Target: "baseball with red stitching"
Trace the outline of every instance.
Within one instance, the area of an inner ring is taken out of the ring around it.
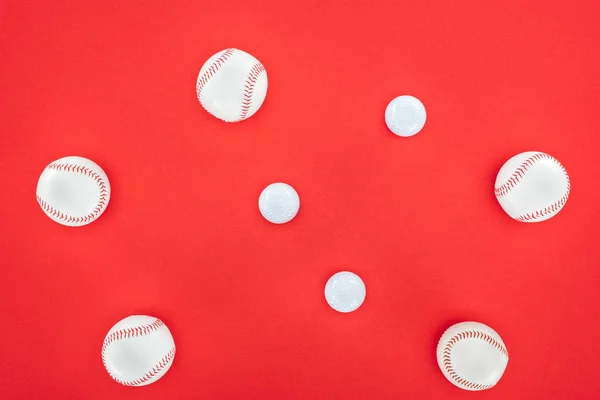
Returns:
[[[247,119],[257,112],[263,103],[266,96],[268,84],[266,69],[255,57],[241,50],[233,48],[228,48],[217,53],[208,59],[202,67],[197,78],[196,91],[198,99],[203,107],[212,115],[226,122],[237,122]]]
[[[516,220],[523,222],[541,222],[554,216],[564,207],[570,192],[570,179],[565,169],[557,159],[543,152],[529,151],[517,155],[508,160],[502,167],[497,176],[494,192],[501,206],[507,214]]]
[[[452,383],[462,389],[474,391],[485,390],[495,386],[505,372],[509,357],[504,343],[496,331],[484,324],[477,322],[462,322],[452,326],[445,331],[439,341],[436,352],[438,364],[445,377]]]
[[[109,202],[111,193],[109,181],[105,173],[99,165],[87,158],[76,156],[69,156],[57,160],[49,164],[41,174],[37,185],[36,196],[38,203],[47,216],[56,222],[68,226],[83,226],[95,221],[105,210]]]
[[[109,375],[117,382],[126,386],[145,386],[158,380],[168,371],[172,364],[175,354],[175,346],[173,338],[167,326],[159,319],[154,317],[141,315],[133,315],[125,318],[113,326],[105,337],[102,347],[102,361]]]

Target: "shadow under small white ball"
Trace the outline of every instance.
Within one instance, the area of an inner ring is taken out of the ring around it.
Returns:
[[[388,105],[385,112],[385,118],[386,124],[391,131],[398,136],[407,137],[412,136],[421,131],[425,124],[427,116],[425,108],[422,102],[418,99],[409,95],[402,95],[392,100]]]
[[[197,78],[196,91],[198,99],[203,107],[212,115],[226,122],[237,122],[247,119],[256,113],[263,103],[266,96],[268,84],[267,74],[265,68],[255,57],[239,49],[230,48],[218,52],[208,59],[202,67]]]
[[[465,390],[476,391],[489,389],[495,386],[505,372],[509,357],[505,344],[497,333],[487,325],[477,322],[462,322],[452,326],[445,331],[441,337],[437,347],[436,354],[438,365],[445,377],[456,386]]]
[[[366,288],[364,283],[358,275],[348,271],[342,271],[333,275],[326,284],[325,289],[325,297],[328,304],[335,310],[339,312],[346,313],[352,312],[358,309],[364,302],[366,295]]]
[[[98,218],[105,210],[109,202],[111,193],[110,184],[105,173],[99,165],[87,158],[76,156],[69,156],[57,160],[49,164],[41,174],[37,184],[36,197],[39,205],[49,218],[60,224],[68,226],[81,226],[89,224]]]
[[[565,169],[557,159],[543,152],[530,151],[518,154],[510,159],[501,167],[496,179],[494,193],[503,210],[514,219],[521,222],[541,222],[554,216],[563,208],[569,196],[570,190],[570,179]]]
[[[299,210],[300,204],[299,196],[293,187],[285,183],[273,183],[265,188],[260,195],[258,203],[260,212],[265,219],[275,224],[283,224],[292,220],[297,214]]]
[[[113,326],[105,337],[102,348],[102,361],[109,375],[117,382],[126,386],[145,386],[158,380],[168,371],[172,364],[175,354],[175,346],[173,338],[167,326],[159,319],[154,317],[141,315],[133,315],[125,318]]]

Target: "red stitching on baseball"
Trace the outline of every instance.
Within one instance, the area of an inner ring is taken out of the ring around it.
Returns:
[[[99,216],[107,204],[107,184],[99,174],[92,170],[86,167],[78,165],[65,163],[52,163],[45,168],[48,169],[78,173],[85,175],[95,180],[99,187],[100,191],[100,196],[97,204],[94,210],[88,215],[81,217],[75,217],[61,212],[50,205],[38,195],[36,195],[37,200],[42,209],[51,215],[61,220],[72,223],[87,223],[92,221]]]
[[[111,375],[115,381],[124,385],[129,386],[138,386],[144,383],[153,378],[169,364],[174,357],[176,349],[173,347],[153,368],[142,377],[131,381],[123,381],[118,379]]]
[[[494,338],[485,332],[477,331],[464,331],[466,332],[461,332],[452,337],[444,347],[443,354],[443,364],[449,376],[458,383],[468,388],[479,390],[489,389],[495,385],[487,385],[474,383],[459,377],[452,367],[451,356],[452,349],[457,342],[464,339],[471,338],[483,340],[498,350],[508,358],[508,352],[504,346]]]
[[[566,172],[560,163],[554,158],[544,153],[535,153],[520,164],[515,170],[505,183],[500,186],[495,188],[494,192],[497,197],[501,197],[507,195],[521,180],[524,176],[527,170],[528,170],[538,161],[545,158],[557,163],[562,168],[566,176]]]
[[[240,121],[246,118],[249,111],[252,105],[252,100],[254,93],[254,88],[259,77],[261,73],[265,72],[265,68],[261,63],[257,63],[252,67],[246,80],[244,86],[244,92],[242,98],[241,110],[240,115],[235,122]]]
[[[121,329],[114,332],[105,338],[102,348],[102,361],[106,369],[111,377],[118,382],[123,384],[127,384],[112,375],[106,363],[105,354],[107,349],[110,344],[117,340],[119,340],[147,335],[159,329],[165,325],[161,320],[157,318],[152,323],[144,325]]]
[[[567,200],[570,192],[570,181],[568,176],[565,170],[565,174],[567,178],[567,186],[565,194],[556,202],[547,207],[536,211],[532,213],[528,213],[520,215],[513,218],[519,221],[524,222],[538,219],[550,214],[557,212],[563,207]]]
[[[152,323],[144,325],[128,328],[118,330],[114,332],[105,338],[102,349],[102,355],[104,360],[104,354],[106,349],[111,343],[115,341],[133,337],[137,337],[147,335],[160,328],[165,325],[161,320],[157,318]]]
[[[230,48],[224,51],[213,63],[204,73],[198,80],[196,88],[198,98],[200,99],[200,95],[203,89],[208,82],[212,77],[222,66],[229,57],[233,54],[236,49]]]

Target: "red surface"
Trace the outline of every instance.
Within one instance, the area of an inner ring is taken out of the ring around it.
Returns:
[[[599,192],[600,4],[596,1],[395,1],[375,6],[372,1],[225,1],[156,2],[6,1],[0,2],[1,222],[1,317],[0,399],[537,399],[595,399],[600,391]],[[573,192],[561,214],[545,223],[528,225],[515,222],[502,212],[493,195],[494,174],[508,157],[525,150],[540,150],[556,156],[570,172]],[[112,381],[101,366],[100,349],[105,334],[117,320],[136,312],[158,316],[168,324],[179,348],[173,366],[163,379],[145,388],[125,388]],[[230,126],[209,116],[196,101],[194,84],[201,65],[212,53],[230,46],[247,50],[261,60],[268,70],[269,91],[262,109],[250,120]],[[36,203],[34,194],[38,176],[47,163],[65,155],[82,155],[103,166],[113,187],[107,213],[86,228],[67,228],[50,221]],[[444,328],[461,320],[478,320],[498,330],[512,355],[504,378],[491,391],[474,394],[459,390],[444,379],[435,361],[435,345]],[[409,140],[393,136],[384,126],[383,113],[388,100],[406,92],[423,100],[430,116],[424,131]],[[264,186],[278,179],[292,184],[302,197],[299,217],[283,227],[269,224],[258,214],[257,197]],[[328,276],[343,268],[359,273],[368,287],[364,307],[350,315],[337,314],[326,305],[322,292]]]

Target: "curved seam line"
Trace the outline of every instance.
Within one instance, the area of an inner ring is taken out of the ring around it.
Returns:
[[[567,175],[567,186],[565,194],[557,201],[546,207],[540,210],[537,210],[530,213],[525,213],[513,218],[519,221],[524,221],[535,220],[543,217],[547,215],[552,213],[557,212],[563,207],[567,200],[570,193],[570,181]]]
[[[87,167],[66,163],[52,163],[45,168],[48,170],[53,170],[78,173],[92,178],[98,185],[100,189],[100,196],[93,212],[81,217],[76,217],[62,212],[53,207],[49,204],[40,196],[36,193],[36,198],[41,208],[49,214],[63,221],[79,223],[90,222],[98,217],[106,207],[107,203],[107,184],[99,174]]]
[[[525,174],[529,169],[535,165],[535,162],[543,158],[549,159],[557,163],[562,170],[566,173],[563,166],[554,158],[549,155],[544,153],[538,152],[524,160],[513,172],[506,182],[499,186],[494,189],[495,194],[497,197],[501,197],[505,196],[521,181]]]
[[[452,367],[451,355],[452,349],[457,342],[464,339],[471,338],[481,339],[490,344],[508,358],[508,353],[505,347],[490,335],[484,332],[478,331],[464,331],[466,332],[461,332],[453,336],[444,347],[443,354],[443,364],[446,371],[451,378],[458,383],[469,388],[476,389],[489,389],[495,385],[490,385],[478,384],[462,378],[456,373]]]
[[[265,70],[264,66],[260,63],[256,63],[251,69],[245,82],[244,87],[244,91],[242,95],[242,100],[240,114],[237,120],[231,122],[237,122],[242,120],[246,118],[249,111],[252,105],[252,100],[254,93],[254,88],[257,82],[258,78]]]
[[[111,377],[117,382],[127,386],[138,386],[144,383],[153,378],[165,368],[174,357],[176,349],[174,346],[154,367],[140,378],[132,380],[127,381],[123,381],[115,377],[111,373]]]
[[[224,64],[234,52],[236,50],[233,48],[228,48],[218,57],[197,81],[196,90],[198,99],[200,100],[201,93],[205,86],[208,82],[213,76]]]

